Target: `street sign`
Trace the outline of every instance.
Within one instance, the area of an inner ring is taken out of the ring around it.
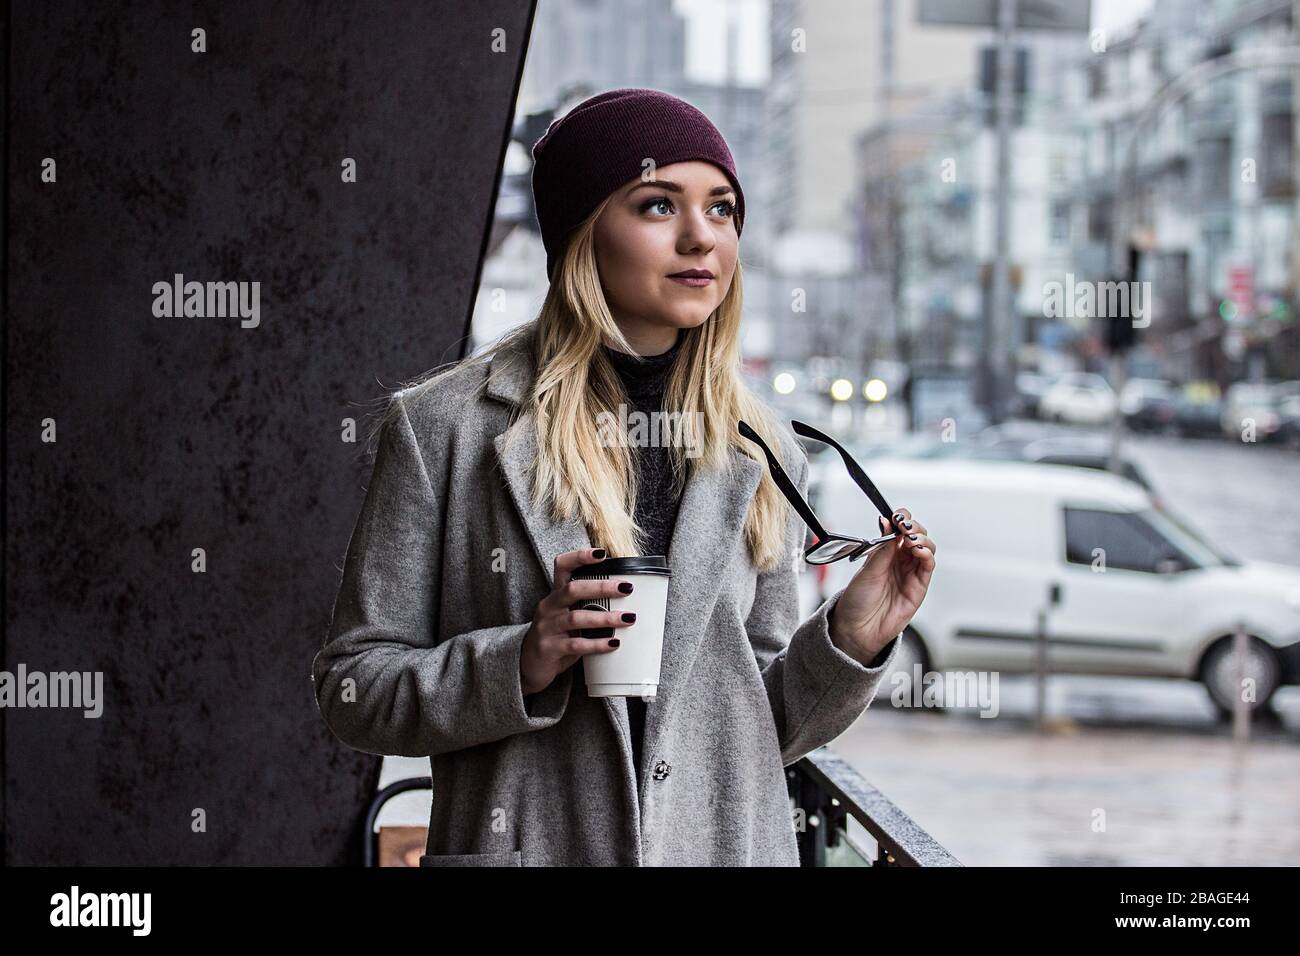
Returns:
[[[1090,4],[1079,0],[1018,0],[1015,25],[1018,30],[1038,29],[1088,32],[1089,26]],[[998,0],[918,0],[916,22],[923,24],[990,28],[997,26],[997,12]]]
[[[1227,285],[1228,289],[1227,297],[1236,307],[1236,320],[1245,320],[1254,316],[1254,303],[1253,268],[1250,264],[1234,264],[1228,267]]]

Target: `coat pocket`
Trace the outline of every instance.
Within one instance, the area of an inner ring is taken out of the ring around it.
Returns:
[[[522,853],[518,850],[502,851],[474,854],[445,854],[423,855],[418,859],[420,867],[431,866],[522,866]]]

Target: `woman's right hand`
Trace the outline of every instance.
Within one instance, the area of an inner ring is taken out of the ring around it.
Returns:
[[[612,652],[618,645],[618,638],[585,638],[577,636],[580,629],[629,626],[636,619],[625,620],[622,613],[613,611],[573,610],[574,606],[591,599],[623,597],[632,591],[632,582],[610,579],[571,579],[572,572],[581,566],[597,563],[606,557],[604,549],[584,549],[560,554],[554,560],[554,589],[538,603],[530,628],[523,640],[520,659],[521,685],[524,696],[544,690],[559,675],[585,654]]]

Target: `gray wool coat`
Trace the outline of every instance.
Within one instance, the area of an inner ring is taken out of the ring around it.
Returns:
[[[758,574],[743,543],[742,520],[766,467],[734,450],[732,475],[696,469],[685,487],[669,555],[671,574],[660,689],[647,708],[640,786],[634,768],[625,698],[588,698],[581,659],[540,693],[522,695],[519,651],[537,604],[551,589],[556,554],[593,546],[580,519],[555,524],[531,505],[527,469],[537,450],[530,415],[524,412],[507,435],[508,415],[527,395],[534,369],[526,354],[507,350],[485,366],[457,366],[436,386],[412,401],[380,434],[370,485],[348,546],[341,583],[326,641],[311,666],[321,716],[338,739],[363,752],[430,757],[433,798],[423,865],[799,865],[784,767],[839,735],[868,707],[898,652],[895,640],[883,665],[868,669],[829,640],[827,614],[838,593],[800,623],[795,562]],[[780,454],[801,490],[807,487],[808,460],[791,431],[782,429]],[[789,508],[786,554],[802,548],[805,526]]]

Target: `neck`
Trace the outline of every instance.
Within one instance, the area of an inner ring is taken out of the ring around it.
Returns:
[[[680,339],[682,330],[676,327],[655,325],[636,325],[620,323],[620,330],[632,348],[634,354],[642,356],[653,356],[665,353],[674,347]]]

